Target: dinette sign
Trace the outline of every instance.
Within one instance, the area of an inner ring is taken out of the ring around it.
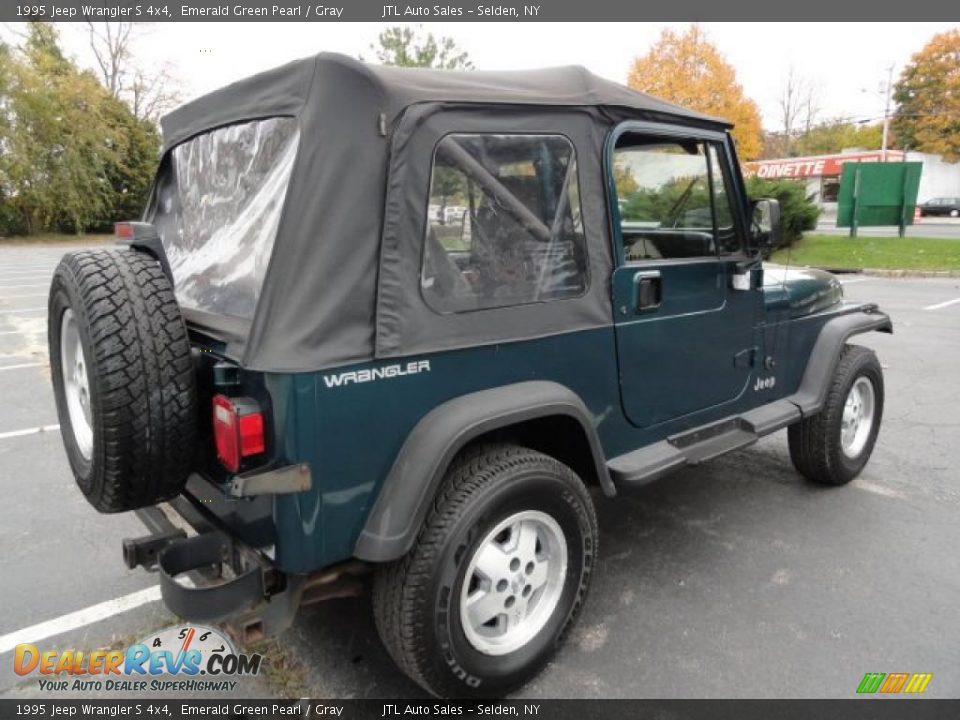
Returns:
[[[850,162],[882,162],[882,153],[878,151],[860,153],[851,153],[758,161],[744,163],[744,171],[747,176],[756,176],[767,179],[819,177],[824,176],[837,176],[841,174],[843,165]],[[887,162],[900,162],[904,160],[903,153],[899,151],[887,151]]]

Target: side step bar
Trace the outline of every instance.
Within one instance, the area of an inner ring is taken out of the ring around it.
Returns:
[[[740,415],[669,437],[664,440],[609,460],[607,466],[614,483],[620,488],[630,488],[640,486],[658,479],[672,471],[687,465],[696,465],[729,452],[752,444],[762,437],[785,427],[801,419],[801,412],[797,405],[786,399],[782,399]]]

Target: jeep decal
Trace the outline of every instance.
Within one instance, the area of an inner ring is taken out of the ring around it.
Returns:
[[[755,384],[753,388],[754,391],[758,391],[766,389],[772,389],[776,384],[776,379],[773,375],[772,377],[764,378],[758,377]]]
[[[323,379],[328,388],[333,388],[348,385],[352,383],[364,383],[387,378],[391,378],[431,371],[430,363],[427,359],[420,361],[412,361],[404,365],[396,364],[329,375],[324,375]]]

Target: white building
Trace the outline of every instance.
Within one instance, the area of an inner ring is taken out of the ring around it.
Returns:
[[[835,212],[843,164],[850,162],[878,162],[883,159],[881,150],[865,151],[861,149],[849,149],[837,154],[765,160],[744,163],[744,173],[749,176],[756,175],[769,179],[788,178],[804,181],[809,195],[823,208],[825,216]],[[918,161],[923,163],[918,194],[918,202],[922,203],[937,197],[960,197],[960,163],[945,162],[941,156],[910,151],[888,150],[885,157],[887,162]]]

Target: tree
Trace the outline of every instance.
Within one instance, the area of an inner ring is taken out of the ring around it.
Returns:
[[[893,121],[893,130],[901,147],[940,154],[949,160],[960,160],[960,30],[954,29],[934,36],[919,52],[914,54],[895,85],[893,96],[897,106]]]
[[[737,81],[735,71],[713,44],[708,41],[699,26],[693,25],[685,32],[680,34],[665,29],[657,42],[649,52],[635,61],[628,74],[628,84],[631,88],[654,95],[687,108],[723,118],[735,124],[733,135],[737,143],[742,160],[752,160],[760,155],[762,140],[761,123],[759,109],[754,101],[745,96],[742,86]]]
[[[112,153],[107,140],[108,132],[99,113],[99,100],[105,93],[92,74],[79,72],[60,52],[55,27],[48,23],[31,23],[24,48],[10,63],[9,83],[4,101],[7,131],[3,141],[2,175],[5,187],[3,194],[12,211],[18,214],[26,231],[32,233],[63,223],[79,233],[108,208],[110,191],[104,179],[104,167]]]
[[[467,52],[462,50],[452,38],[444,36],[438,38],[430,32],[425,33],[422,26],[412,27],[392,26],[381,32],[378,37],[378,45],[371,44],[370,48],[375,54],[377,60],[384,65],[408,67],[424,67],[449,70],[463,69],[469,70],[474,68]]]
[[[111,97],[103,99],[102,113],[107,124],[111,129],[111,161],[105,165],[105,176],[112,190],[111,212],[96,224],[99,229],[109,229],[115,220],[140,218],[155,174],[161,137],[154,122],[148,119],[139,119],[123,102]]]
[[[98,23],[87,21],[89,44],[94,55],[103,85],[113,98],[126,102],[137,119],[157,121],[163,113],[179,104],[182,99],[178,83],[169,64],[162,65],[148,72],[136,60],[132,52],[132,45],[149,27],[150,23],[114,22],[104,22]]]
[[[117,213],[138,216],[157,160],[158,138],[152,123],[137,120],[123,103],[111,96],[93,73],[79,70],[60,50],[56,28],[48,23],[31,23],[23,46],[15,50],[5,48],[0,58],[0,171],[0,216],[5,232],[15,231],[30,234],[54,228],[80,232],[92,227],[104,227],[117,218]]]
[[[819,109],[813,83],[797,74],[795,68],[790,66],[778,103],[782,132],[782,146],[779,150],[778,154],[788,157],[791,153],[791,146],[795,135],[801,133],[809,133],[815,122]]]
[[[815,155],[837,153],[846,148],[880,149],[882,139],[882,123],[867,125],[856,124],[848,121],[838,120],[813,127],[808,131],[797,136],[793,141],[793,150],[796,155]]]
[[[625,161],[621,156],[614,160],[613,173],[614,182],[617,192],[618,198],[626,198],[638,192],[639,188],[638,184],[630,167],[627,166]]]
[[[771,252],[781,247],[788,247],[800,239],[804,232],[815,229],[821,211],[811,196],[807,195],[804,183],[789,179],[770,180],[753,176],[746,180],[746,192],[751,199],[772,198],[777,199],[780,207],[782,234],[781,243],[775,248],[770,248]]]

